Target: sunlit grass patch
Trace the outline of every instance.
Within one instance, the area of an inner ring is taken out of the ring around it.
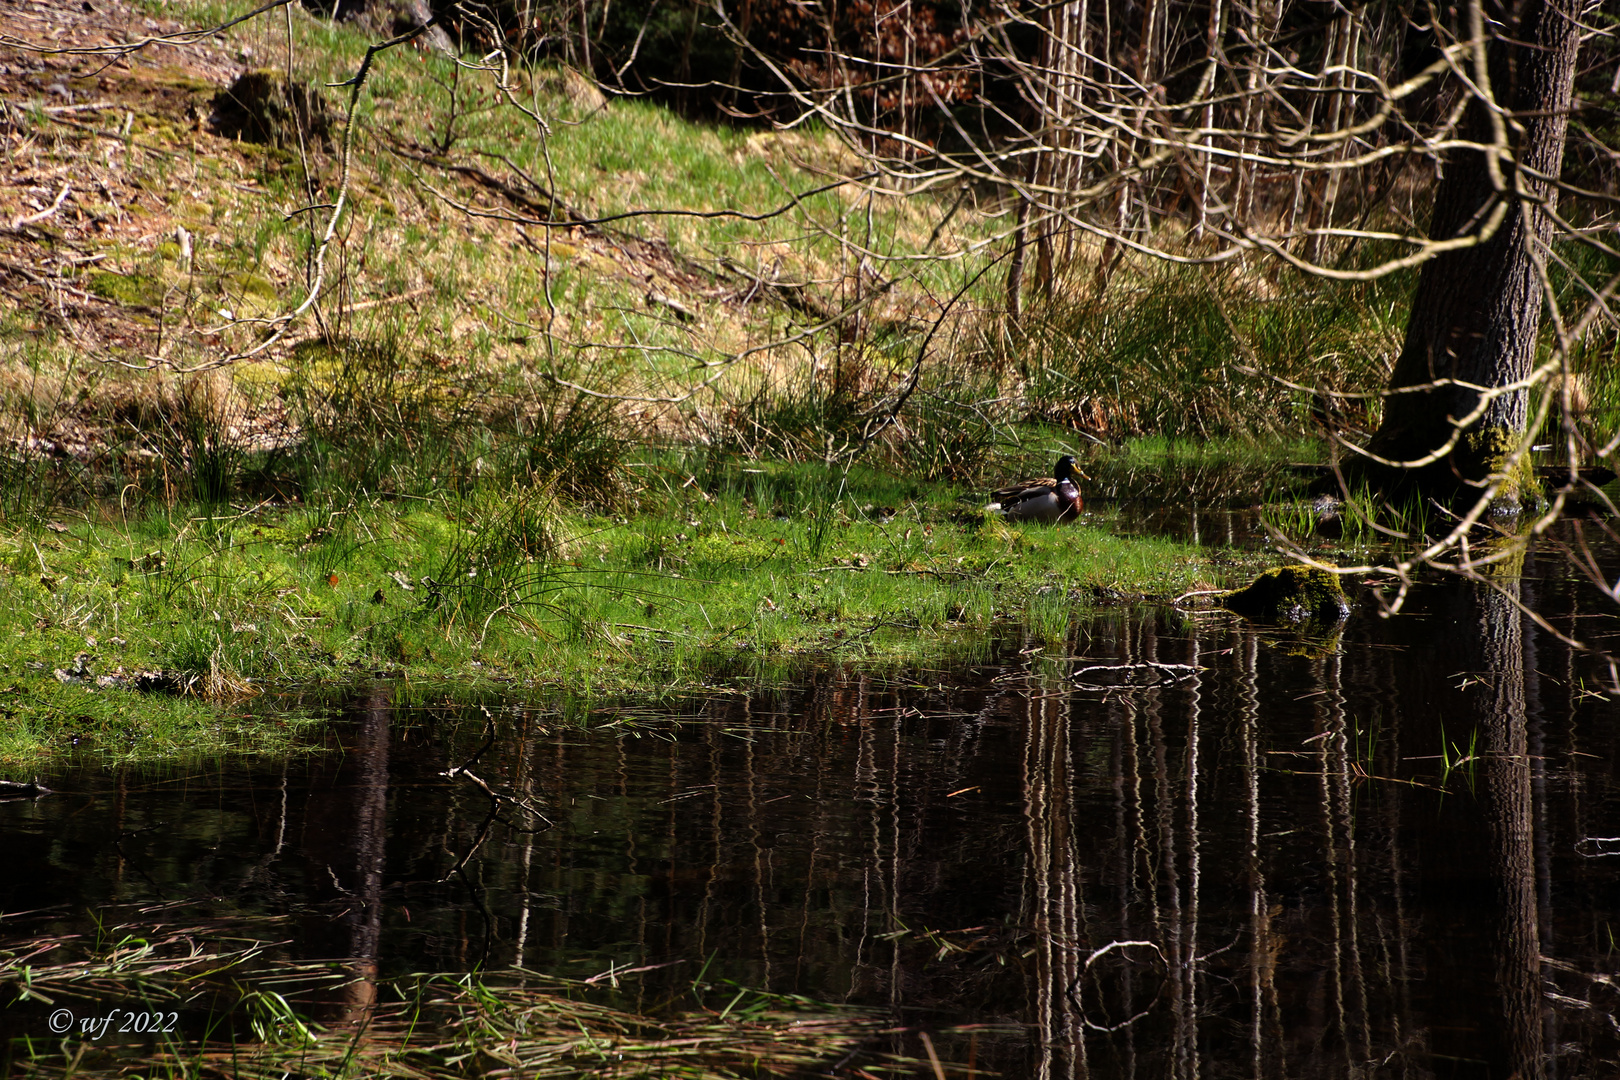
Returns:
[[[1377,419],[1377,392],[1384,386],[1401,338],[1393,317],[1412,284],[1403,274],[1356,285],[1322,282],[1281,270],[1277,282],[1254,273],[1143,261],[1124,263],[1102,292],[1080,286],[1033,310],[1013,357],[1029,378],[1028,393],[1034,415],[1109,438],[1142,434],[1200,438],[1242,436],[1271,440],[1313,430],[1315,413],[1326,414],[1336,428],[1370,432]]]
[[[1168,541],[1117,537],[1093,526],[1021,526],[983,517],[975,508],[982,496],[879,471],[672,454],[623,463],[615,508],[593,513],[540,487],[476,485],[417,495],[327,491],[291,505],[178,504],[125,516],[52,518],[0,534],[0,650],[14,685],[11,759],[59,749],[88,716],[109,731],[171,711],[197,722],[246,698],[297,685],[383,673],[534,688],[581,687],[613,692],[698,686],[722,673],[831,658],[900,665],[966,648],[997,624],[1032,622],[1055,649],[1069,615],[1103,601],[1177,595],[1222,573],[1204,552]],[[96,677],[158,672],[173,698],[97,686]],[[91,678],[57,678],[78,664]]]
[[[598,427],[607,413],[642,435],[692,432],[694,414],[730,410],[760,372],[817,365],[816,355],[871,348],[854,322],[795,336],[794,325],[824,320],[864,289],[848,232],[850,196],[827,187],[824,164],[847,153],[825,132],[781,133],[765,149],[757,133],[685,120],[648,103],[625,99],[583,116],[548,70],[512,69],[503,90],[496,72],[401,50],[378,57],[354,115],[356,149],[337,246],[330,250],[322,304],[274,346],[218,376],[251,406],[242,436],[184,438],[177,458],[145,419],[130,423],[117,386],[140,380],[89,378],[68,339],[44,340],[30,367],[30,388],[6,412],[31,434],[89,424],[91,452],[108,442],[160,456],[161,477],[107,470],[114,454],[92,458],[99,484],[132,497],[225,499],[240,479],[283,496],[334,475],[368,490],[403,490],[490,467],[527,471],[566,495],[601,493],[601,483],[574,459],[544,476],[557,448],[542,428],[577,443],[581,418]],[[256,349],[266,329],[254,320],[300,304],[324,221],[309,191],[336,180],[336,149],[312,143],[305,151],[223,141],[178,184],[168,159],[132,148],[126,170],[156,196],[168,221],[149,235],[113,245],[87,272],[133,323],[123,347],[181,369],[206,368],[223,353]],[[298,11],[289,21],[253,19],[228,31],[230,46],[257,57],[291,50],[298,80],[330,86],[353,74],[368,40],[359,30]],[[929,228],[928,200],[867,194],[857,210],[861,228],[892,246],[903,232]],[[885,286],[858,322],[880,328],[905,323],[934,301],[909,286]],[[500,214],[567,216],[652,211],[603,226],[523,227],[499,219]],[[497,458],[513,440],[475,446],[474,427],[498,432],[503,423],[531,438],[527,462]],[[595,393],[666,396],[684,407],[617,407]],[[307,462],[287,467],[287,453],[256,470],[255,443],[302,453]],[[503,103],[508,90],[542,115],[569,121],[546,128]],[[218,4],[195,4],[183,13],[200,25],[233,14]],[[885,380],[906,361],[904,348],[880,363]],[[211,211],[203,221],[186,216],[200,197]],[[417,463],[421,478],[400,475],[404,457]],[[780,301],[791,293],[804,301],[797,313]],[[330,109],[345,95],[327,90]]]

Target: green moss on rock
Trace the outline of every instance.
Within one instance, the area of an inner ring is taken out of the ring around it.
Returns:
[[[1309,622],[1338,622],[1349,615],[1349,605],[1338,576],[1330,571],[1301,564],[1293,564],[1265,571],[1247,587],[1222,594],[1217,600],[1222,606],[1250,618],[1263,621],[1298,623]]]
[[[162,282],[151,276],[138,274],[126,275],[103,271],[94,271],[85,278],[88,291],[130,307],[157,307],[161,305],[164,289]]]

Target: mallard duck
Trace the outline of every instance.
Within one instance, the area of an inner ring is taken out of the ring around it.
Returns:
[[[1082,503],[1076,482],[1075,459],[1068,454],[1058,458],[1053,477],[1030,480],[995,491],[987,511],[1000,514],[1011,520],[1035,521],[1054,523],[1069,521],[1078,517]]]

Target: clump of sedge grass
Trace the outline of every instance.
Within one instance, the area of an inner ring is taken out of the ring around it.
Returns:
[[[548,373],[527,375],[504,372],[475,361],[448,366],[431,353],[411,345],[398,324],[380,324],[372,334],[330,342],[312,342],[301,348],[286,392],[298,437],[285,454],[286,466],[306,499],[337,498],[357,490],[398,494],[425,494],[518,484],[565,494],[580,503],[613,506],[621,496],[622,478],[617,467],[625,436],[611,400],[578,392]]]
[[[1375,282],[1342,284],[1312,281],[1286,271],[1276,282],[1255,272],[1148,262],[1116,271],[1101,295],[1082,285],[1032,309],[1013,344],[1012,358],[1023,377],[1022,394],[1032,418],[1075,428],[1106,439],[1145,434],[1188,437],[1243,436],[1271,439],[1311,431],[1324,400],[1353,413],[1337,422],[1370,429],[1376,418],[1361,398],[1335,395],[1381,390],[1400,340],[1390,314],[1408,293],[1411,283],[1399,274]]]

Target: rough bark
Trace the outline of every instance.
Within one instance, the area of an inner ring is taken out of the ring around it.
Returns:
[[[1438,451],[1480,403],[1481,392],[1457,384],[1401,393],[1402,389],[1444,380],[1498,388],[1526,378],[1533,365],[1544,299],[1534,252],[1552,236],[1557,189],[1537,176],[1556,177],[1561,169],[1579,38],[1579,0],[1482,0],[1486,25],[1499,28],[1488,52],[1493,98],[1511,113],[1505,118],[1507,138],[1520,169],[1501,163],[1499,191],[1485,152],[1467,151],[1452,155],[1436,193],[1430,235],[1439,240],[1480,233],[1504,200],[1507,210],[1494,234],[1479,244],[1444,253],[1424,265],[1411,308],[1404,345],[1394,369],[1382,424],[1368,448],[1374,455],[1400,462],[1414,462]],[[1527,392],[1521,389],[1494,397],[1447,457],[1419,474],[1428,485],[1481,480],[1503,467],[1527,422]],[[1472,141],[1489,144],[1495,140],[1489,106],[1477,98],[1470,107],[1465,130]],[[1512,500],[1521,493],[1511,487],[1503,493]]]

